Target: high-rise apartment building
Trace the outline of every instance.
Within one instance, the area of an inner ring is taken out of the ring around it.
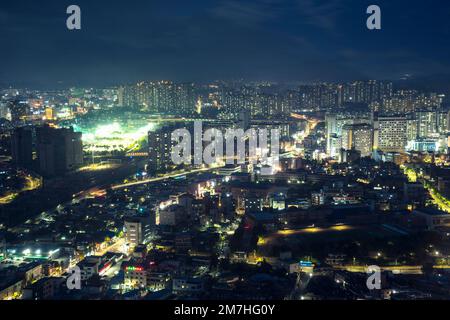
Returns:
[[[444,135],[448,133],[450,129],[449,124],[450,126],[450,112],[447,110],[439,110],[437,116],[437,131],[440,135]]]
[[[15,165],[27,168],[30,168],[32,165],[33,142],[32,137],[32,129],[27,127],[21,127],[14,130],[11,137],[11,146],[12,158]]]
[[[346,102],[360,103],[364,103],[368,104],[375,101],[379,101],[385,97],[390,97],[392,94],[392,83],[387,81],[369,80],[367,81],[357,81],[350,83],[345,84],[343,88],[343,101]]]
[[[166,126],[154,131],[150,131],[148,134],[148,138],[149,156],[147,170],[151,175],[155,175],[156,173],[163,172],[167,171],[173,164],[171,158],[172,147],[174,144],[171,139],[171,132],[177,128],[170,126]]]
[[[158,113],[176,115],[191,115],[195,112],[195,108],[197,100],[195,93],[195,88],[193,83],[184,83],[176,84],[170,81],[164,81],[152,82],[142,81],[135,84],[120,87],[117,91],[117,106],[136,107],[151,113]]]
[[[47,126],[36,128],[37,150],[39,169],[40,173],[45,176],[54,176],[61,175],[82,165],[83,161],[82,134],[79,132],[74,132],[73,128],[62,128],[58,129]]]
[[[443,96],[434,93],[428,94],[419,93],[415,90],[400,90],[390,97],[385,97],[382,101],[381,112],[386,115],[397,115],[407,113],[412,113],[416,111],[423,110],[436,110],[440,108],[443,100]]]
[[[431,110],[420,110],[415,112],[415,116],[417,124],[417,134],[419,138],[430,138],[438,136],[438,126],[437,128],[438,120],[438,112]]]
[[[125,88],[122,86],[118,88],[116,92],[117,96],[117,106],[122,107],[124,106],[124,96]]]

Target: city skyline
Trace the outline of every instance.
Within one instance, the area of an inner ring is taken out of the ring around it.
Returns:
[[[290,0],[106,1],[17,1],[0,4],[0,189],[0,300],[67,301],[112,301],[129,315],[134,306],[115,302],[141,299],[145,308],[164,311],[173,316],[197,316],[278,315],[287,309],[303,310],[303,300],[450,300],[450,98],[450,3],[413,1]]]

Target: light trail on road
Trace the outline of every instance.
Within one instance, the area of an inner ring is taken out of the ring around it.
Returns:
[[[147,184],[153,182],[162,181],[170,178],[174,178],[186,175],[203,172],[214,170],[219,168],[221,167],[209,167],[207,168],[195,169],[190,171],[178,173],[171,173],[158,177],[151,178],[140,181],[133,182],[115,185],[110,188],[113,190],[115,190],[124,188],[143,184]]]

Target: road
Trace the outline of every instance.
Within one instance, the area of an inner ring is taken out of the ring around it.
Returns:
[[[42,186],[42,180],[38,178],[34,177],[30,175],[24,175],[23,177],[25,181],[24,187],[20,190],[15,191],[17,192],[12,192],[3,196],[4,197],[0,197],[0,205],[8,204],[15,200],[21,193],[28,191],[36,190]]]
[[[159,177],[155,177],[139,181],[133,182],[114,185],[110,188],[114,190],[115,190],[143,184],[148,184],[148,183],[160,181],[168,179],[196,173],[210,171],[218,169],[220,167],[216,166],[218,167],[209,167],[205,168],[195,169],[188,171],[184,171],[180,173],[168,173],[163,175]]]
[[[442,210],[448,213],[450,213],[450,200],[449,200],[441,194],[433,187],[427,183],[424,184],[425,188],[429,191],[429,193],[433,200],[433,203],[437,206]]]
[[[123,251],[123,247],[125,244],[125,239],[123,238],[121,238],[109,246],[101,250],[95,252],[95,255],[102,256],[108,252],[121,253],[126,253],[124,252]]]
[[[316,226],[308,227],[304,227],[296,229],[289,229],[281,230],[272,233],[260,238],[258,242],[259,245],[265,245],[270,243],[277,239],[296,235],[307,234],[321,233],[332,232],[340,232],[358,229],[358,226],[352,226],[343,224],[334,225],[323,227],[314,227]]]
[[[422,274],[422,266],[412,266],[405,265],[401,266],[380,266],[381,271],[392,271],[393,273],[404,274]],[[336,269],[359,273],[366,273],[367,271],[367,266],[353,265],[348,265],[346,266],[339,266],[333,267]],[[443,269],[450,269],[450,265],[436,265],[438,266],[434,266],[434,269],[438,270]]]
[[[431,182],[428,181],[424,178],[419,176],[416,171],[412,168],[404,168],[404,173],[407,177],[409,182],[415,182],[419,181],[423,183],[424,187],[428,192],[432,199],[433,204],[443,211],[450,213],[450,200],[444,196],[433,186]]]

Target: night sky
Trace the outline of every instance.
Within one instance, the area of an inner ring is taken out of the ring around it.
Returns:
[[[54,87],[58,85],[75,85],[102,86],[140,80],[168,79],[178,81],[208,81],[218,79],[235,79],[285,81],[330,81],[373,78],[378,79],[397,79],[406,74],[421,76],[436,74],[450,74],[450,2],[446,0],[411,1],[319,0],[202,0],[166,1],[144,0],[75,0],[71,1],[59,0],[2,0],[0,6],[0,84]],[[66,27],[66,7],[72,4],[80,5],[82,13],[82,31],[69,31]],[[366,9],[369,4],[378,4],[382,11],[382,30],[369,31],[366,27]]]

